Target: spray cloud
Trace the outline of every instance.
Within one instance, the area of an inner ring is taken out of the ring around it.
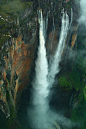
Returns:
[[[36,62],[35,72],[36,72],[34,81],[33,81],[32,85],[33,89],[32,94],[33,92],[32,99],[32,106],[28,108],[28,112],[29,120],[31,124],[32,129],[46,129],[50,128],[56,129],[60,129],[59,125],[57,124],[58,123],[65,127],[65,128],[68,127],[71,129],[75,124],[76,123],[72,123],[69,119],[66,118],[62,115],[57,114],[57,113],[52,111],[49,107],[49,102],[48,98],[49,92],[51,86],[54,82],[55,75],[59,72],[59,63],[61,60],[61,55],[65,46],[65,42],[68,31],[69,25],[69,18],[66,12],[63,11],[62,24],[60,37],[58,47],[51,66],[49,74],[48,71],[48,64],[46,55],[45,40],[45,28],[45,23],[42,15],[42,11],[40,9],[38,14],[39,20],[39,26],[40,24],[39,31],[39,40],[40,42],[38,50],[38,56]],[[52,79],[49,82],[48,78]],[[58,122],[55,124],[55,121]]]
[[[80,0],[80,12],[81,10],[80,15],[79,22],[80,24],[84,24],[86,27],[86,0]]]

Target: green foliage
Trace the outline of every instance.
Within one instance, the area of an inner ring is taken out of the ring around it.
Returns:
[[[78,56],[80,57],[77,57],[77,59],[74,64],[72,68],[67,74],[68,75],[62,76],[59,78],[59,83],[61,87],[68,87],[68,89],[71,89],[72,87],[77,91],[81,90],[79,91],[83,92],[83,89],[85,85],[85,82],[82,80],[85,80],[86,76],[86,60],[85,62],[82,56]],[[85,90],[84,91],[85,93]]]
[[[67,10],[71,9],[71,7],[69,3],[67,4],[66,5],[66,9],[69,9]]]
[[[70,74],[69,72],[69,76],[74,88],[77,90],[75,91],[77,91],[82,88],[82,83],[80,77],[81,79],[81,75],[78,71],[77,68],[74,68]]]
[[[66,76],[61,76],[59,79],[59,85],[62,87],[64,87],[70,91],[72,87],[74,90],[75,88],[74,92],[75,90],[75,95],[74,95],[72,108],[71,113],[71,117],[70,117],[73,122],[77,122],[80,123],[81,127],[79,128],[84,129],[86,129],[86,61],[84,60],[84,56],[80,54],[78,54],[75,61],[74,61],[72,65],[70,65],[70,67],[69,71],[64,74]]]
[[[79,122],[81,124],[81,128],[84,129],[86,128],[86,123],[85,125],[86,121],[86,61],[85,61],[83,56],[77,55],[76,61],[75,61],[73,65],[72,64],[70,69],[66,74],[66,76],[62,76],[59,78],[59,82],[60,86],[65,87],[63,86],[68,87],[68,90],[71,90],[71,84],[73,89],[74,88],[76,91],[76,96],[74,96],[73,101],[73,107],[71,115],[71,120],[75,122]]]
[[[78,107],[73,109],[72,112],[71,116],[71,120],[75,122],[75,121],[81,124],[82,129],[85,129],[86,126],[85,122],[86,124],[86,108],[85,110],[86,104],[86,102],[83,97],[82,101],[78,104]]]
[[[14,22],[14,20],[16,20],[20,13],[26,9],[26,8],[31,7],[32,3],[33,2],[21,2],[21,0],[11,0],[13,1],[8,0],[4,0],[0,2],[0,50],[1,48],[1,47],[6,41],[10,39],[12,35],[11,35],[10,31],[12,28],[12,30],[17,28],[18,27]]]
[[[15,110],[13,106],[10,111],[10,116],[8,120],[7,118],[7,129],[9,129],[10,126],[16,117]]]
[[[8,32],[11,27],[11,26],[8,22],[7,20],[6,22],[6,14],[1,12],[0,12],[3,17],[0,17],[0,48],[2,44],[9,39],[10,39],[9,34],[9,32]],[[9,19],[8,18],[8,20],[9,20]]]
[[[66,75],[66,77],[61,76],[59,79],[59,83],[61,87],[65,87],[67,89],[71,89],[71,83],[68,79]]]
[[[59,0],[59,2],[62,2],[62,0]]]
[[[14,16],[17,16],[18,14],[19,13],[25,9],[31,6],[32,4],[32,2],[22,2],[19,0],[14,0],[16,1],[12,0],[14,1],[10,1],[6,3],[1,6],[1,11],[3,11],[5,13],[11,15],[14,19]]]
[[[10,110],[10,114],[11,114],[9,118],[7,120],[7,128],[6,129],[12,128],[15,129],[22,129],[22,128],[19,122],[18,121],[17,116],[15,112],[15,108],[13,106]]]
[[[83,58],[84,57],[81,56],[77,57],[77,58],[74,64],[72,69],[69,73],[69,76],[74,88],[77,90],[75,91],[79,91],[80,89],[82,92],[85,85],[83,80],[84,80],[85,77],[86,79],[86,64],[85,66],[86,63]]]
[[[83,90],[84,94],[84,98],[86,99],[86,85]]]
[[[12,107],[10,111],[11,117],[12,118],[16,118],[16,115],[14,107]]]
[[[10,101],[10,95],[8,91],[7,90],[6,95],[7,101]]]

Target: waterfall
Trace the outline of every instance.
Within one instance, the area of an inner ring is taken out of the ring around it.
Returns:
[[[56,129],[60,129],[59,125],[55,122],[58,122],[63,125],[66,126],[66,123],[69,128],[72,125],[70,120],[66,118],[61,115],[54,113],[49,107],[49,102],[48,98],[50,89],[49,88],[54,82],[55,75],[59,72],[59,63],[61,60],[62,53],[65,45],[65,42],[67,35],[69,27],[69,18],[66,12],[64,13],[63,11],[62,21],[61,32],[59,41],[57,49],[49,72],[48,64],[46,54],[45,42],[46,36],[46,27],[47,29],[46,23],[46,19],[44,20],[43,21],[42,10],[39,10],[38,12],[39,30],[39,43],[37,59],[35,63],[36,63],[35,70],[35,77],[32,84],[33,89],[32,96],[32,104],[31,108],[28,109],[29,120],[31,125],[33,129],[46,129],[50,128]],[[53,27],[54,25],[54,19],[53,21]],[[48,19],[47,20],[48,22]]]
[[[43,100],[48,96],[48,92],[49,92],[47,88],[48,86],[47,76],[48,74],[48,64],[46,56],[45,40],[44,35],[44,31],[43,33],[44,29],[44,25],[43,27],[44,23],[42,13],[43,12],[39,10],[39,13],[41,17],[40,18],[39,22],[40,26],[39,33],[39,38],[40,44],[38,50],[38,56],[36,62],[36,67],[35,69],[36,75],[34,84],[36,85],[33,85],[34,89],[36,92],[36,94],[34,96],[33,104],[40,104],[44,105],[45,101]],[[40,94],[40,99],[39,97]]]
[[[73,21],[73,9],[71,7],[71,23],[70,21],[71,25]]]
[[[46,55],[45,40],[45,29],[46,29],[44,20],[43,19],[42,12],[40,9],[38,13],[39,21],[39,41],[38,56],[36,61],[35,72],[36,72],[35,74],[35,78],[33,84],[33,102],[32,102],[34,106],[34,115],[35,113],[33,120],[33,122],[34,120],[36,124],[35,124],[37,129],[39,128],[40,129],[44,127],[44,129],[46,125],[43,124],[46,123],[46,114],[48,110],[49,106],[48,108],[48,104],[47,97],[49,92],[48,87],[48,83],[47,79],[48,73],[48,64]]]
[[[59,69],[59,64],[61,60],[61,55],[62,57],[63,50],[65,46],[65,41],[68,33],[69,27],[69,18],[66,12],[64,14],[64,10],[63,13],[62,20],[61,31],[59,41],[57,49],[52,62],[51,65],[49,75],[48,75],[50,86],[51,87],[54,82],[55,75],[59,73],[60,67]]]
[[[54,20],[54,16],[53,18],[53,31],[55,31],[55,27]]]

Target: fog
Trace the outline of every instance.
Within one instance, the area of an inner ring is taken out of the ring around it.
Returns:
[[[32,129],[52,129],[50,128],[56,129],[60,129],[60,126],[64,126],[62,127],[72,129],[75,125],[76,127],[76,123],[73,123],[72,121],[65,117],[61,114],[54,111],[50,109],[49,104],[49,95],[50,89],[55,81],[55,75],[59,73],[59,64],[61,60],[61,56],[63,52],[64,46],[65,48],[65,43],[66,37],[68,33],[69,27],[69,17],[66,12],[63,12],[62,23],[60,35],[59,42],[59,44],[56,51],[54,58],[53,62],[52,60],[50,71],[49,70],[49,67],[47,60],[46,54],[45,39],[44,37],[45,33],[45,29],[44,25],[45,25],[43,17],[42,12],[43,11],[39,10],[39,26],[40,24],[39,31],[39,39],[40,43],[38,49],[38,56],[35,63],[36,64],[35,69],[35,77],[32,83],[32,93],[31,104],[31,108],[29,105],[28,110],[28,120],[30,123]],[[49,71],[49,73],[47,72]]]
[[[79,20],[78,20],[80,24],[84,24],[86,27],[86,0],[80,0],[80,16]]]

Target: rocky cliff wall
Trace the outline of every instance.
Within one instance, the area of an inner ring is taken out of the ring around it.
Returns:
[[[22,92],[31,82],[32,77],[34,72],[35,61],[37,53],[37,50],[39,42],[38,36],[39,32],[38,33],[39,26],[37,18],[37,9],[38,9],[42,8],[43,12],[43,16],[46,17],[48,14],[48,25],[46,41],[47,57],[49,60],[55,52],[56,48],[58,44],[61,26],[61,11],[64,7],[64,10],[66,10],[71,20],[71,7],[73,10],[73,21],[71,29],[67,37],[66,42],[72,49],[77,39],[77,32],[78,26],[77,19],[79,15],[78,13],[79,9],[79,6],[77,6],[74,0],[66,0],[68,1],[58,0],[59,1],[53,0],[43,1],[37,0],[39,1],[34,0],[32,5],[19,15],[19,17],[17,21],[17,25],[18,25],[16,32],[12,32],[12,37],[10,41],[9,41],[11,45],[7,49],[7,54],[3,55],[2,53],[3,60],[2,58],[4,66],[2,67],[1,65],[1,73],[2,75],[0,83],[0,107],[5,113],[7,117],[10,116],[12,106],[16,110],[17,105],[19,102],[20,97]]]

